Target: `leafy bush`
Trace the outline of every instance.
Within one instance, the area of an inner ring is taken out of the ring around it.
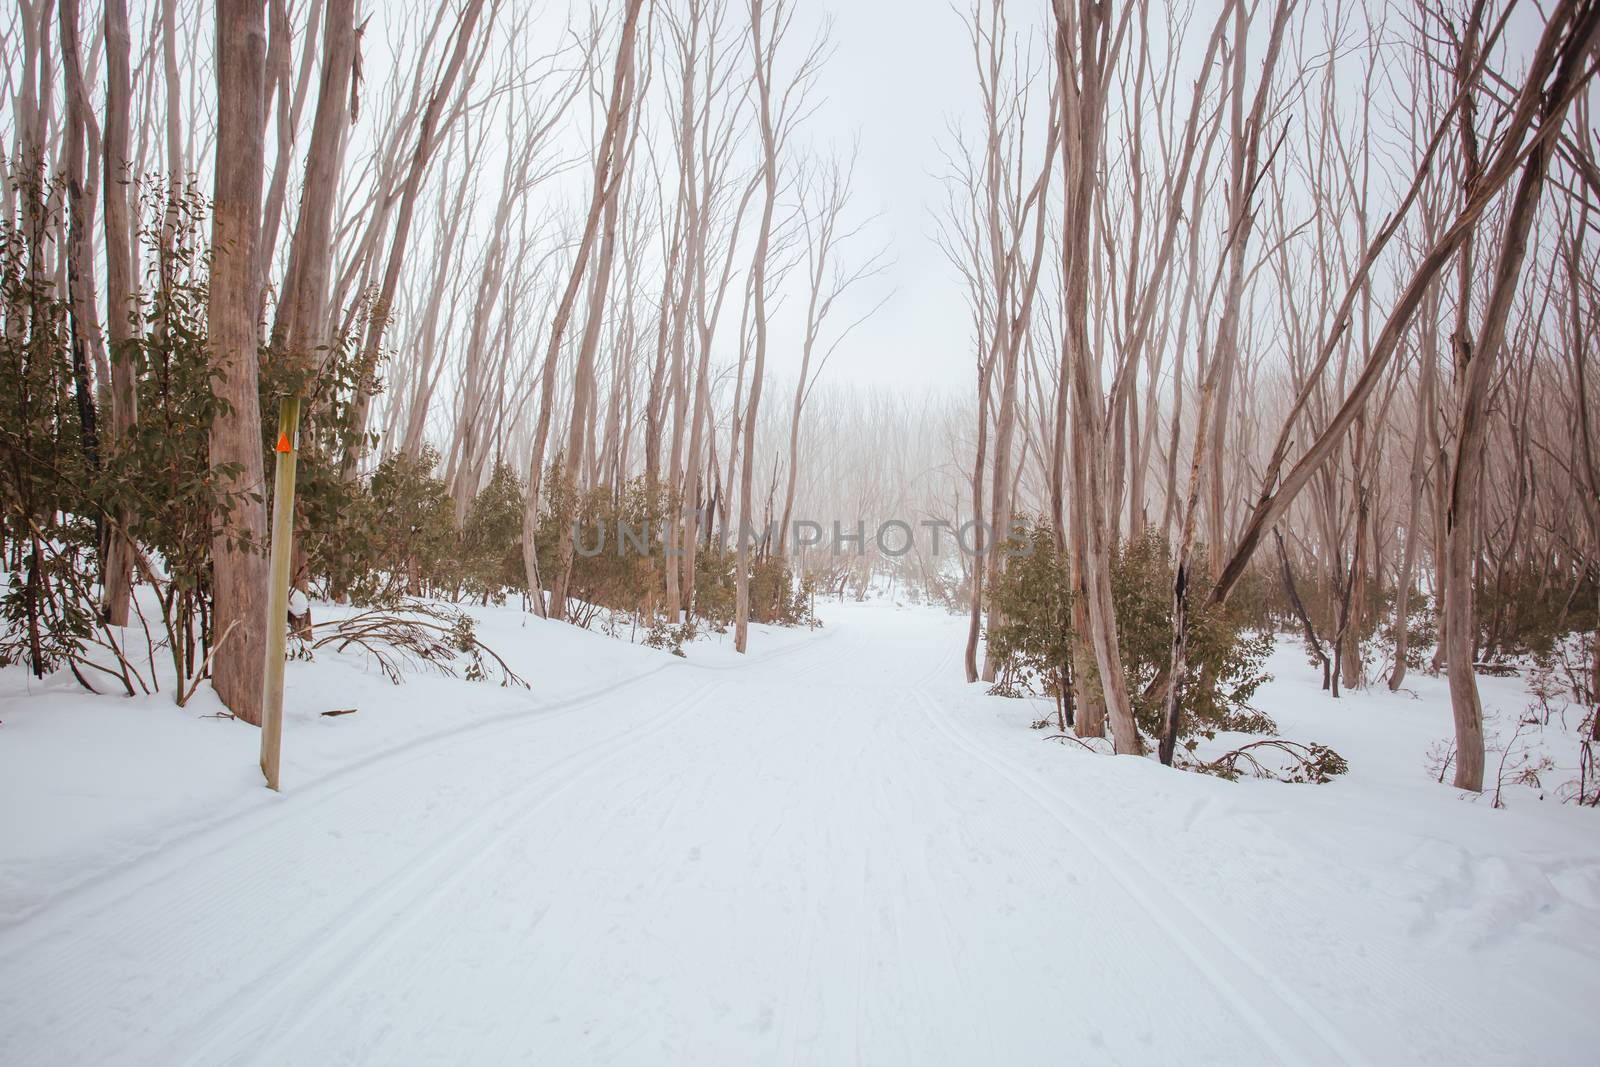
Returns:
[[[1438,642],[1438,614],[1431,598],[1415,590],[1408,598],[1407,643],[1407,668],[1413,670],[1423,670],[1431,650]],[[1392,591],[1384,596],[1385,606],[1380,634],[1374,641],[1382,640],[1392,651],[1397,645],[1398,631],[1394,608],[1396,597]]]
[[[1475,596],[1475,609],[1479,632],[1476,644],[1483,660],[1528,654],[1549,655],[1566,635],[1600,628],[1600,617],[1596,613],[1597,589],[1593,568],[1568,583],[1551,584],[1548,572],[1530,565],[1511,565],[1501,574],[1483,569]]]
[[[1071,724],[1072,644],[1073,640],[1072,613],[1073,596],[1068,562],[1056,549],[1054,531],[1047,523],[1023,521],[1008,546],[1013,555],[990,591],[991,618],[996,619],[987,633],[988,651],[998,660],[996,694],[1021,695],[1037,684],[1055,700],[1065,723]]]
[[[503,603],[509,590],[527,590],[526,572],[522,554],[522,526],[526,487],[509,465],[503,461],[496,461],[489,481],[470,504],[460,532],[460,568],[466,592],[483,603]]]
[[[433,447],[425,445],[416,459],[399,452],[382,460],[365,485],[353,489],[348,506],[340,513],[337,530],[323,542],[317,560],[335,588],[343,588],[357,604],[391,604],[406,596],[424,595],[459,585],[459,560],[452,502],[443,481],[433,473],[439,457]]]
[[[160,253],[141,288],[139,306],[111,310],[136,320],[140,328],[129,347],[109,354],[114,361],[133,360],[138,421],[127,435],[87,434],[95,414],[91,397],[68,403],[77,390],[66,310],[32,274],[29,245],[11,219],[0,221],[0,357],[8,387],[0,392],[0,438],[16,461],[0,468],[5,540],[30,546],[23,574],[6,591],[0,662],[24,656],[40,674],[66,664],[85,683],[80,666],[114,675],[128,693],[149,684],[133,669],[101,619],[97,583],[105,543],[119,532],[137,544],[136,575],[156,588],[164,633],[159,643],[173,659],[180,705],[204,672],[212,639],[210,617],[211,557],[216,516],[236,503],[220,486],[235,472],[209,463],[209,433],[214,420],[229,413],[213,394],[207,332],[208,270],[205,199],[191,189],[172,192],[151,182],[140,204],[141,237]],[[116,667],[89,661],[88,644],[110,651]]]
[[[713,542],[710,546],[702,546],[696,557],[694,608],[695,617],[703,620],[713,631],[721,633],[734,623],[736,616],[736,554]]]
[[[749,584],[750,619],[755,622],[772,625],[791,626],[804,624],[810,617],[810,586],[804,583],[796,583],[787,561],[778,556],[765,556],[753,562]]]
[[[1000,662],[994,693],[1019,696],[1036,688],[1055,698],[1064,721],[1070,723],[1074,641],[1069,560],[1057,551],[1052,527],[1042,521],[1022,520],[1010,544],[1011,556],[989,594],[993,623],[988,633],[989,650]],[[1188,639],[1191,678],[1185,696],[1184,737],[1211,736],[1218,730],[1269,733],[1276,729],[1270,718],[1249,707],[1255,691],[1269,678],[1261,668],[1273,644],[1269,633],[1246,626],[1244,612],[1228,607],[1190,614]],[[1119,544],[1112,561],[1112,587],[1123,666],[1139,729],[1150,737],[1164,732],[1161,702],[1143,697],[1144,690],[1170,662],[1173,566],[1165,539],[1152,532]],[[1191,568],[1193,604],[1201,603],[1208,580],[1200,549]]]
[[[540,521],[535,539],[541,577],[547,588],[559,570],[559,540],[563,528],[577,522],[567,593],[574,623],[588,625],[598,608],[648,615],[664,589],[664,569],[659,533],[664,507],[660,495],[653,499],[641,477],[618,488],[603,484],[580,494],[564,481],[558,457],[545,477],[547,508]]]
[[[670,651],[673,656],[686,657],[684,645],[693,641],[697,633],[696,624],[692,621],[676,624],[669,623],[663,618],[658,618],[652,623],[643,640],[646,646]]]
[[[0,606],[6,629],[0,640],[0,665],[24,659],[40,677],[75,658],[79,644],[95,626],[93,602],[76,594],[71,578],[81,569],[83,556],[95,553],[98,539],[95,520],[82,517],[92,510],[92,481],[96,476],[89,438],[82,432],[71,369],[71,343],[65,303],[52,298],[52,288],[19,224],[10,217],[0,220],[0,358],[0,442],[5,462],[0,462],[0,540],[10,545],[12,577]],[[20,189],[20,199],[35,198],[37,210],[46,211],[42,190]]]
[[[1227,606],[1199,611],[1210,582],[1204,547],[1194,550],[1190,564],[1191,608],[1187,638],[1190,677],[1184,695],[1183,737],[1212,736],[1219,730],[1272,732],[1271,720],[1250,708],[1249,702],[1268,677],[1262,667],[1273,646],[1271,634],[1253,630]],[[1165,537],[1151,531],[1118,545],[1112,564],[1113,598],[1118,621],[1122,661],[1139,728],[1148,735],[1159,736],[1164,730],[1161,701],[1144,698],[1144,690],[1171,661],[1173,563]]]

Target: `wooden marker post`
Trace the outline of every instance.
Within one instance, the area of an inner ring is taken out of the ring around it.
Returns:
[[[290,589],[297,454],[297,440],[301,401],[297,394],[281,399],[277,442],[268,598],[261,738],[261,766],[269,788],[278,791],[281,747],[288,605]]]

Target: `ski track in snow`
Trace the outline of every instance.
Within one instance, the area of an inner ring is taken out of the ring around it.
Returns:
[[[987,731],[969,716],[947,619],[854,612],[795,645],[733,665],[678,664],[399,746],[94,878],[0,929],[0,1064],[494,1063],[613,1064],[1366,1063],[1403,1046],[1400,1029],[1362,1031],[1363,998],[1403,997],[1431,1044],[1407,1050],[1418,1060],[1456,1059],[1475,1049],[1512,1062],[1530,1053],[1499,1025],[1438,989],[1440,964],[1416,959],[1418,942],[1384,945],[1344,914],[1329,914],[1311,963],[1295,961],[1298,900],[1240,915],[1176,873],[1164,842],[1214,818],[1256,819],[1244,787],[1218,783],[1170,825],[1139,825],[1140,812],[1103,793],[1105,758],[1057,759],[1042,775],[1012,735]],[[1481,869],[1441,841],[1439,910],[1472,903]],[[1564,907],[1593,909],[1586,867],[1561,876]],[[1263,828],[1262,878],[1289,842]],[[1325,955],[1354,962],[1338,975],[1318,966]],[[1307,974],[1339,992],[1328,999],[1308,989]]]
[[[982,750],[982,744],[961,736],[932,697],[919,691],[930,720],[955,743],[968,748],[1002,780],[1038,802],[1039,808],[1078,840],[1127,897],[1142,907],[1148,917],[1187,957],[1283,1063],[1360,1061],[1329,1021],[1287,987],[1274,984],[1271,975],[1227,942],[1203,913],[1171,891],[1163,895],[1155,876],[1126,850],[1083,828],[1093,825],[1071,801],[1011,769]],[[1291,1036],[1282,1033],[1258,1005],[1265,1004],[1279,1020],[1293,1020],[1312,1029],[1319,1040],[1297,1048]],[[1064,818],[1063,806],[1079,819],[1076,824]]]

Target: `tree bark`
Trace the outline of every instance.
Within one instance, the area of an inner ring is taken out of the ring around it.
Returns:
[[[214,541],[213,685],[223,703],[239,718],[260,726],[265,645],[266,563],[264,555],[263,457],[259,406],[255,268],[264,168],[261,114],[265,97],[265,0],[220,0],[217,9],[217,128],[208,324],[214,392],[226,413],[217,417],[210,431],[210,465],[231,471],[217,476],[218,490],[231,494]]]
[[[1260,494],[1208,598],[1209,605],[1223,602],[1243,575],[1265,531],[1278,521],[1309,480],[1333,454],[1381,380],[1420,303],[1523,157],[1523,152],[1546,151],[1560,129],[1560,118],[1578,87],[1590,76],[1581,59],[1593,44],[1600,21],[1600,8],[1588,0],[1566,0],[1554,14],[1534,58],[1524,90],[1513,104],[1514,114],[1501,132],[1501,149],[1451,223],[1427,249],[1405,283],[1345,400],[1287,473],[1279,474],[1308,394],[1297,397],[1263,473]],[[1376,259],[1406,211],[1431,163],[1431,152],[1419,169],[1411,193],[1371,243],[1324,340],[1313,377],[1319,375],[1329,353],[1348,329],[1350,309]],[[1166,686],[1165,676],[1152,684],[1152,689]],[[1533,129],[1530,145],[1522,144]]]
[[[95,381],[106,384],[104,343],[98,319],[94,265],[93,216],[96,198],[90,184],[94,177],[87,156],[98,153],[98,131],[93,128],[93,114],[83,77],[79,41],[79,13],[77,0],[58,0],[57,10],[63,62],[66,121],[63,161],[67,188],[67,237],[65,251],[68,304],[71,325],[71,363],[83,450],[92,469],[100,468]]]
[[[536,543],[545,455],[552,415],[559,357],[599,230],[604,210],[619,183],[620,125],[626,114],[620,107],[626,69],[631,69],[633,43],[642,0],[628,0],[613,80],[611,103],[597,153],[588,212],[569,276],[552,320],[541,376],[541,402],[530,459],[523,515],[523,553],[528,592],[536,614],[543,618],[548,614],[538,564]]]
[[[765,25],[764,0],[751,0],[751,37],[763,153],[762,177],[764,197],[752,268],[753,312],[755,340],[752,358],[750,392],[744,412],[744,458],[740,473],[739,519],[737,532],[735,649],[746,653],[748,637],[753,501],[754,448],[764,373],[768,336],[767,271],[777,194],[777,133],[774,127],[772,78],[774,55],[783,23],[781,3],[771,39],[763,43]]]
[[[416,145],[400,195],[394,235],[379,291],[372,308],[358,363],[350,449],[342,461],[346,478],[353,478],[365,429],[382,342],[389,320],[407,250],[417,200],[428,164],[439,141],[438,124],[465,60],[485,0],[467,0],[457,31],[453,49],[425,110],[419,127]]]
[[[107,81],[102,158],[102,188],[107,269],[107,330],[111,371],[110,435],[113,443],[125,441],[137,423],[137,365],[135,288],[128,184],[134,180],[129,159],[130,113],[130,38],[126,0],[105,0],[104,29],[106,41]],[[123,511],[110,535],[104,577],[104,611],[108,623],[116,627],[128,625],[134,548],[125,533],[128,515]]]
[[[1528,155],[1508,215],[1480,335],[1465,368],[1456,423],[1456,445],[1446,517],[1446,575],[1445,606],[1448,674],[1456,733],[1455,786],[1472,791],[1482,791],[1484,782],[1484,750],[1481,703],[1477,689],[1473,654],[1477,631],[1474,609],[1473,559],[1477,548],[1477,524],[1481,504],[1479,491],[1487,435],[1488,397],[1535,214],[1556,139],[1550,135],[1536,141]],[[1545,106],[1540,128],[1549,132],[1560,128],[1567,110],[1565,88],[1576,75],[1578,64],[1588,64],[1589,47],[1569,52]],[[1571,4],[1567,10],[1587,9],[1573,21],[1584,42],[1592,42],[1600,6]]]
[[[1102,195],[1097,164],[1101,157],[1106,88],[1116,49],[1108,7],[1090,0],[1083,0],[1075,9],[1070,0],[1053,0],[1056,27],[1055,51],[1061,79],[1061,146],[1065,183],[1063,262],[1065,320],[1061,388],[1070,388],[1073,402],[1071,437],[1074,479],[1074,509],[1084,508],[1083,570],[1089,630],[1117,754],[1142,754],[1145,748],[1137,729],[1123,671],[1110,580],[1111,553],[1105,516],[1103,443],[1105,414],[1098,363],[1089,341],[1090,230],[1096,197]],[[1114,33],[1119,43],[1125,22]]]

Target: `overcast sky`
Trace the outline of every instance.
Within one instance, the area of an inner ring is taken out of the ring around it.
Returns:
[[[856,211],[880,216],[862,238],[862,247],[887,244],[893,263],[883,275],[863,285],[856,315],[893,289],[891,299],[846,342],[827,369],[826,380],[956,387],[966,383],[972,374],[970,323],[962,285],[932,238],[935,217],[943,198],[938,176],[943,167],[939,149],[949,117],[974,115],[976,94],[965,26],[958,12],[939,0],[859,0],[823,5],[807,0],[808,6],[832,11],[835,51],[820,79],[821,106],[811,130],[817,139],[836,138],[844,148],[859,135],[860,151],[856,176]],[[843,310],[842,322],[856,317]]]

